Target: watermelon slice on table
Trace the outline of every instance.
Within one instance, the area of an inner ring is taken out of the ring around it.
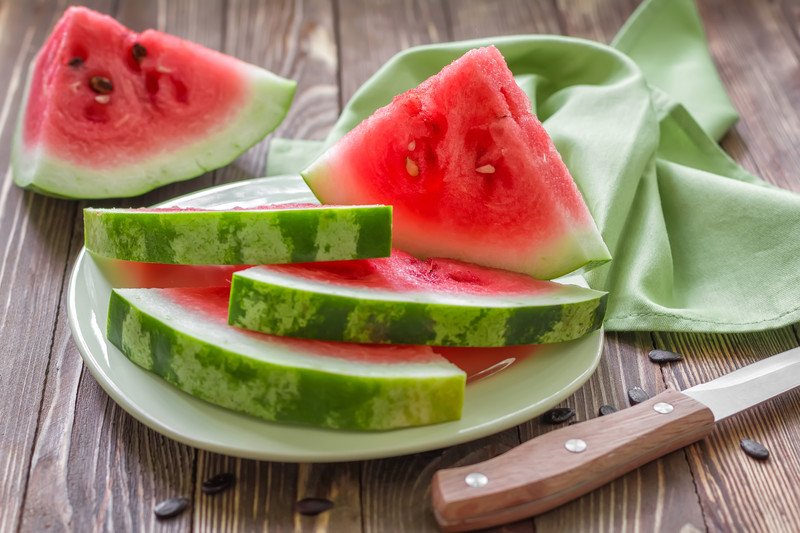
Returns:
[[[391,249],[392,208],[388,206],[321,206],[314,204],[289,204],[222,210],[210,210],[190,208],[104,209],[84,209],[85,246],[93,255],[129,261],[174,264],[244,265],[356,259],[389,256]]]
[[[587,269],[609,261],[611,257],[574,181],[543,126],[531,112],[531,104],[524,92],[517,86],[500,52],[493,47],[472,50],[414,89],[400,95],[349,132],[301,174],[322,203],[345,204],[391,204],[394,208],[394,242],[397,247],[418,256],[453,258],[497,268],[522,272],[541,279],[551,279],[582,268]]]
[[[272,421],[308,424],[321,427],[366,430],[380,430],[428,424],[460,419],[465,387],[465,373],[429,348],[420,346],[373,346],[292,339],[249,332],[228,326],[226,322],[229,288],[203,288],[199,289],[116,289],[112,291],[109,308],[107,336],[136,365],[151,371],[191,395],[224,407]]]
[[[562,342],[578,338],[601,326],[605,309],[606,293],[571,285],[537,280],[522,274],[481,267],[453,260],[433,259],[422,261],[396,250],[390,258],[340,262],[261,266],[233,273],[228,323],[241,327],[272,334],[306,338],[364,343],[385,343],[485,347]]]
[[[188,179],[227,164],[274,129],[285,116],[294,94],[296,84],[258,67],[153,29],[136,34],[111,18],[82,7],[68,8],[32,63],[14,143],[12,158],[14,181],[20,186],[50,195],[74,198],[99,198],[137,195],[167,183]]]

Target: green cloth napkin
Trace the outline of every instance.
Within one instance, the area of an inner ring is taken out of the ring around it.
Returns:
[[[268,159],[268,174],[297,173],[324,149],[397,94],[420,83],[472,47],[494,44],[499,48],[570,169],[615,259],[611,263],[586,274],[590,286],[610,292],[606,329],[721,332],[752,331],[783,326],[800,320],[800,196],[766,184],[733,162],[715,143],[738,118],[726,95],[709,54],[700,19],[692,0],[647,0],[621,29],[611,46],[569,37],[528,35],[432,45],[409,49],[393,57],[357,91],[324,142],[274,139]]]

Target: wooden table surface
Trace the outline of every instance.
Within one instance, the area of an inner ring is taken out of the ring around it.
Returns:
[[[233,530],[428,531],[436,529],[429,509],[429,481],[438,468],[483,460],[548,430],[535,420],[477,442],[393,459],[333,464],[286,464],[242,460],[190,448],[153,432],[124,412],[105,394],[84,367],[70,335],[65,308],[67,278],[82,243],[81,210],[88,203],[53,199],[20,190],[11,183],[9,164],[10,146],[29,63],[63,10],[66,2],[0,0],[0,231],[0,531],[91,530],[140,531]],[[139,30],[153,26],[228,53],[299,81],[297,99],[278,136],[322,139],[355,89],[392,55],[408,46],[447,40],[517,33],[564,33],[608,42],[638,2],[631,0],[416,0],[207,0],[153,1],[95,0],[90,5]],[[507,526],[507,531],[799,531],[800,523],[800,390],[724,422],[704,441],[660,459],[572,503],[534,519]],[[800,192],[800,38],[800,2],[700,0],[700,7],[715,61],[742,119],[722,144],[744,167],[780,186]],[[564,403],[576,409],[578,421],[594,417],[600,404],[626,406],[625,391],[635,384],[654,394],[668,386],[684,388],[799,344],[796,326],[764,333],[729,335],[638,333],[607,334],[602,364],[586,385]],[[168,186],[139,198],[93,205],[143,206],[204,187],[262,175],[266,143],[262,143],[230,166],[186,183]],[[176,494],[193,498],[192,510],[162,523],[153,517],[153,503]],[[223,470],[238,475],[236,489],[213,497],[201,494],[200,481]],[[293,502],[307,496],[330,498],[336,506],[315,518],[293,514]],[[741,437],[757,439],[772,451],[766,463],[752,460],[738,448]],[[645,356],[653,347],[679,351],[687,356],[683,362],[658,367]]]

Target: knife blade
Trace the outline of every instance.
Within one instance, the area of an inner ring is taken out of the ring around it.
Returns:
[[[475,465],[439,470],[432,480],[432,501],[435,518],[443,531],[467,531],[499,525],[542,513],[583,495],[648,462],[703,438],[712,431],[716,422],[800,386],[800,348],[795,348],[746,366],[708,382],[694,386],[681,392],[669,389],[646,401],[613,414],[555,430],[528,441],[501,455]]]

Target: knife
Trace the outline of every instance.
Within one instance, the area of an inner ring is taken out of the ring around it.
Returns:
[[[669,389],[642,403],[616,413],[552,431],[526,442],[499,456],[475,465],[439,470],[432,479],[432,497],[435,517],[443,531],[468,531],[515,521],[547,511],[587,493],[644,464],[703,438],[711,432],[718,421],[800,386],[800,348],[795,348],[739,369],[712,381],[679,391]]]

